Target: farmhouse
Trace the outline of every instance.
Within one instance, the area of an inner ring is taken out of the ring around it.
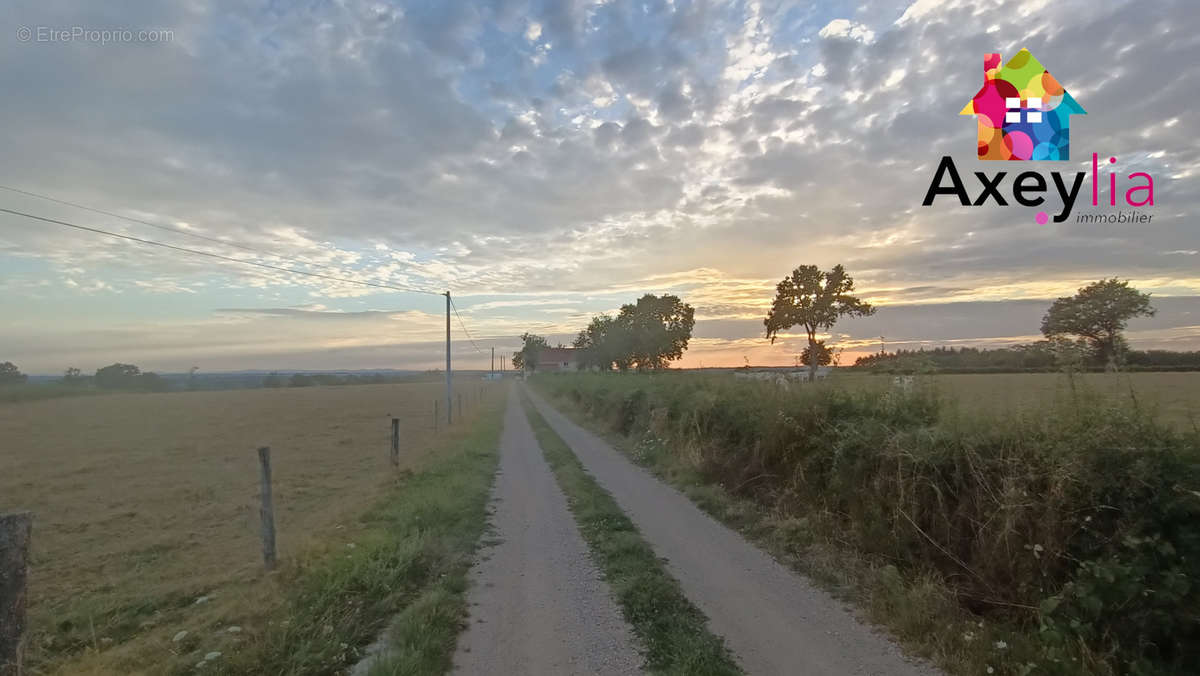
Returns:
[[[545,373],[552,372],[573,371],[577,370],[578,363],[577,350],[573,348],[559,347],[555,348],[547,347],[539,350],[537,362],[536,371]]]

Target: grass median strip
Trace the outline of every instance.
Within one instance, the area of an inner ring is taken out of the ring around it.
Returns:
[[[632,523],[609,494],[585,470],[572,451],[532,406],[527,396],[522,396],[524,407],[543,452],[568,500],[572,512],[595,560],[615,594],[629,623],[646,648],[647,669],[654,674],[727,675],[743,673],[721,639],[708,630],[706,617],[688,599]]]
[[[323,674],[341,671],[361,658],[361,649],[387,628],[380,652],[368,672],[373,676],[388,674],[424,675],[443,674],[449,670],[456,641],[466,609],[467,576],[473,554],[485,528],[488,495],[498,458],[498,443],[502,420],[500,407],[490,407],[476,420],[466,438],[455,443],[426,470],[400,480],[388,498],[361,519],[364,527],[351,548],[283,573],[292,577],[285,619],[272,622],[241,651],[211,665],[211,673]]]

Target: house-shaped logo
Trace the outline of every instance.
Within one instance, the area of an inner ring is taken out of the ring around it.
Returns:
[[[976,115],[978,123],[978,159],[983,160],[1068,160],[1070,115],[1087,113],[1051,74],[1039,63],[1027,49],[1022,49],[1002,68],[999,53],[986,54],[984,61],[984,84],[969,103],[960,111],[960,115]]]

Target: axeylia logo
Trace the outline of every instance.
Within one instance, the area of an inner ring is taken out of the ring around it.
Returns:
[[[1070,125],[1072,116],[1088,114],[1027,49],[1021,49],[1007,64],[1001,65],[1001,54],[986,54],[984,61],[984,83],[969,103],[960,111],[960,115],[975,115],[977,119],[977,157],[983,161],[1067,161],[1070,157]],[[1071,173],[1050,170],[1048,177],[1037,170],[1022,171],[1005,187],[1008,171],[973,172],[981,190],[972,198],[951,156],[941,157],[923,201],[923,206],[931,206],[939,195],[954,196],[962,206],[1009,206],[1009,198],[1022,207],[1041,207],[1052,188],[1061,200],[1062,209],[1052,217],[1055,223],[1062,223],[1070,216],[1089,175],[1082,171]],[[1154,183],[1151,175],[1143,171],[1129,172],[1123,185],[1118,183],[1117,157],[1092,152],[1091,163],[1091,206],[1100,207],[1102,193],[1106,193],[1110,207],[1121,206],[1120,201],[1133,209],[1127,212],[1078,214],[1076,220],[1081,223],[1126,223],[1149,224],[1153,216],[1137,209],[1154,205]],[[1045,211],[1038,211],[1033,218],[1040,226],[1048,223],[1052,216]]]
[[[1070,116],[1087,113],[1062,86],[1027,49],[1022,49],[1002,67],[999,53],[986,54],[984,61],[984,83],[969,103],[960,111],[960,115],[976,115],[978,128],[977,151],[979,160],[1069,160]]]

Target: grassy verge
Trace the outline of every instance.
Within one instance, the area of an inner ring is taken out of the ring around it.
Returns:
[[[829,383],[787,391],[728,379],[571,376],[534,381],[585,424],[604,433],[635,460],[679,487],[704,509],[864,610],[870,619],[888,627],[911,651],[931,658],[951,673],[1038,674],[1166,674],[1187,672],[1199,660],[1200,623],[1194,610],[1200,590],[1193,584],[1200,538],[1187,524],[1200,515],[1200,467],[1195,436],[1173,433],[1133,406],[1080,396],[1027,415],[996,419],[979,410],[957,414],[932,391],[853,393]]]
[[[883,626],[913,654],[928,658],[950,673],[977,673],[1005,659],[1018,660],[1031,656],[1032,650],[1001,623],[985,622],[964,611],[936,575],[911,578],[901,575],[895,565],[869,559],[827,532],[816,517],[800,517],[780,513],[752,499],[736,495],[721,482],[712,482],[682,457],[670,451],[660,439],[624,437],[588,415],[580,407],[560,398],[554,403],[574,421],[606,439],[617,450],[688,497],[706,513],[738,532],[786,565],[803,574],[839,598],[850,603],[872,623]],[[1004,641],[1006,654],[997,654],[996,641]]]
[[[276,614],[233,654],[210,660],[205,672],[229,674],[325,674],[338,672],[361,659],[363,650],[386,628],[382,649],[369,674],[443,674],[449,669],[456,640],[466,610],[465,593],[471,557],[485,528],[487,499],[496,464],[501,419],[499,406],[492,405],[478,417],[470,434],[427,469],[399,480],[390,495],[362,519],[362,528],[352,548],[316,558],[284,572],[289,590],[284,612]]]
[[[532,406],[527,397],[523,397],[525,409],[544,454],[567,498],[570,508],[595,559],[617,597],[626,618],[647,649],[647,669],[655,674],[706,675],[729,675],[742,673],[720,639],[708,631],[704,615],[687,600],[679,586],[613,499],[586,471],[570,449]]]

